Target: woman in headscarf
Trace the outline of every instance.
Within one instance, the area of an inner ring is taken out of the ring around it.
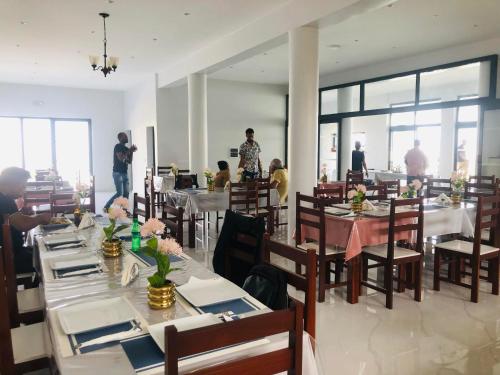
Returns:
[[[217,173],[214,180],[215,186],[217,188],[224,188],[227,182],[230,181],[230,172],[228,163],[225,161],[218,161],[217,163],[219,168],[219,172],[217,172]]]

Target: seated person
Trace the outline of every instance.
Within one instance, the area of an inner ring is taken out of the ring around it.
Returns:
[[[28,231],[34,228],[40,224],[49,224],[51,216],[50,213],[46,213],[32,216],[23,215],[19,211],[15,200],[23,195],[27,181],[30,177],[29,172],[23,169],[15,167],[10,167],[3,170],[0,176],[0,224],[4,225],[4,218],[8,218],[11,227],[14,256],[15,269],[17,274],[34,272],[33,265],[33,253],[31,248],[24,246],[23,233]],[[3,231],[0,229],[0,245],[3,244]]]
[[[280,159],[273,159],[270,164],[269,168],[269,172],[271,177],[271,187],[277,189],[280,197],[280,204],[284,204],[286,202],[288,195],[288,171],[284,168]]]
[[[214,182],[216,188],[224,188],[227,182],[230,181],[230,172],[228,163],[225,161],[218,161],[217,163],[219,168],[219,172],[217,172],[215,177]]]

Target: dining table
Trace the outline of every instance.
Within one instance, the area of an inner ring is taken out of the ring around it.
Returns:
[[[147,293],[148,278],[157,270],[153,259],[131,250],[130,227],[118,234],[123,240],[123,255],[116,258],[104,258],[100,245],[104,236],[102,227],[107,224],[107,219],[97,217],[90,227],[79,229],[72,225],[66,228],[50,231],[38,227],[29,233],[29,240],[34,246],[34,264],[41,277],[40,286],[46,309],[46,320],[53,357],[60,374],[164,374],[163,327],[168,322],[186,325],[186,321],[211,321],[203,324],[224,324],[224,317],[230,315],[230,319],[239,319],[271,311],[267,307],[235,285],[217,275],[184,253],[169,256],[175,270],[168,277],[176,286],[176,303],[163,311],[149,308]],[[288,334],[281,334],[232,347],[181,359],[178,366],[182,373],[247,356],[260,354],[288,346]],[[219,281],[238,293],[239,299],[224,300],[201,306],[195,304],[186,295],[179,292],[181,286],[190,285],[194,280],[198,282],[206,300],[212,298],[208,288],[212,282]],[[303,373],[313,375],[319,372],[310,337],[304,332]],[[138,277],[129,284],[123,282],[123,272],[130,269],[131,264],[138,270]],[[94,268],[84,267],[79,271],[74,260],[90,258],[98,259]],[[75,246],[54,245],[69,238],[76,238]],[[106,341],[109,335],[121,336],[110,342]],[[65,269],[60,266],[65,263],[73,267]]]

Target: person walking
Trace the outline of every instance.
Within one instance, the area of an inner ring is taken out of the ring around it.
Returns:
[[[356,141],[355,144],[355,150],[352,151],[352,164],[351,169],[352,171],[363,172],[363,167],[366,173],[366,177],[368,178],[368,171],[365,159],[365,156],[364,151],[360,151],[361,145],[360,141]]]
[[[126,133],[122,132],[118,134],[119,143],[115,145],[113,152],[113,171],[112,175],[116,190],[116,192],[108,201],[104,207],[104,211],[106,212],[112,204],[115,199],[119,197],[124,197],[128,199],[129,195],[128,165],[132,163],[133,154],[137,149],[136,145],[131,145],[130,148],[125,146],[128,142],[128,137]]]
[[[262,167],[259,155],[261,151],[259,144],[254,140],[254,131],[252,128],[248,128],[245,133],[247,140],[240,147],[239,151],[240,159],[239,163],[238,168],[243,168],[243,172],[242,174],[244,181],[248,180],[252,180],[258,178],[262,173]]]
[[[420,146],[420,141],[415,139],[414,143],[414,147],[407,152],[405,156],[405,163],[407,167],[407,183],[410,184],[413,180],[418,179],[423,183],[425,172],[428,166],[428,161],[426,155],[421,151]]]

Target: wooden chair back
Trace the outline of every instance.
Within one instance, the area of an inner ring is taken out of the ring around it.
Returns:
[[[319,231],[319,251],[320,257],[325,256],[326,242],[326,224],[325,207],[335,204],[335,200],[330,198],[317,198],[301,194],[297,191],[296,196],[296,232],[295,236],[296,246],[301,244],[308,238],[302,238],[302,226],[307,226],[315,229]],[[306,214],[310,217],[305,217]]]
[[[302,375],[303,305],[297,301],[293,301],[289,309],[256,315],[220,324],[179,332],[174,325],[165,326],[165,375],[179,375],[178,365],[179,359],[201,353],[232,346],[278,334],[288,332],[289,338],[287,348],[279,349],[262,354],[248,356],[201,369],[195,373],[207,375],[260,374],[273,374],[287,371],[291,374]]]
[[[259,201],[258,204],[258,208],[265,208],[270,211],[272,210],[271,201],[271,186],[269,180],[270,179],[262,179],[263,181],[262,182],[256,181],[257,196]]]
[[[177,208],[168,204],[167,202],[162,202],[162,217],[161,221],[165,224],[165,228],[164,237],[168,237],[175,238],[181,247],[183,247],[183,224],[184,208],[181,207]]]
[[[151,216],[151,207],[149,197],[142,197],[137,194],[139,193],[134,193],[133,210],[133,216],[138,218],[139,224],[144,224]]]
[[[482,232],[489,229],[489,240],[487,241],[491,246],[500,247],[500,227],[499,223],[500,213],[500,196],[499,194],[491,196],[479,196],[476,214],[474,233],[473,256],[479,262],[481,244],[482,242]]]
[[[341,186],[329,188],[323,188],[321,184],[317,185],[319,186],[314,187],[313,192],[313,196],[316,198],[321,198],[332,199],[336,205],[344,202],[345,198],[344,197],[344,188]]]
[[[251,210],[255,210],[256,213],[258,213],[259,207],[259,192],[255,181],[250,181],[248,182],[240,182],[236,183],[230,182],[229,187],[229,210],[241,212],[249,214]]]
[[[485,197],[497,195],[499,187],[494,181],[494,183],[466,182],[464,189],[464,198],[466,199],[477,198],[483,196]]]
[[[427,181],[426,194],[426,198],[436,197],[443,193],[446,195],[450,195],[452,191],[451,183],[451,179],[432,178],[428,178]]]
[[[71,192],[67,193],[50,193],[50,208],[52,216],[56,216],[59,214],[72,214],[77,207],[77,205],[74,199],[75,192]]]
[[[347,170],[346,177],[345,191],[346,197],[345,197],[347,200],[347,195],[348,191],[352,189],[355,185],[362,184],[363,184],[364,180],[362,171],[353,171],[349,169]]]
[[[477,183],[482,184],[480,183],[489,184],[494,184],[496,180],[496,176],[494,175],[485,176],[477,175],[476,175],[469,176],[468,181],[468,182],[473,183]]]
[[[392,264],[394,261],[395,238],[397,233],[407,231],[416,231],[416,244],[414,250],[420,253],[423,253],[423,197],[417,197],[419,198],[403,199],[398,199],[392,198],[391,201],[389,221],[387,261]],[[407,206],[413,206],[418,204],[418,209],[413,209],[406,211],[396,212],[398,207]]]
[[[14,263],[14,252],[11,232],[11,228],[8,222],[2,225],[3,245],[2,257],[3,267],[3,273],[0,274],[0,277],[5,277],[7,302],[9,313],[9,320],[11,328],[20,327],[20,320],[17,297],[17,288],[16,275]]]
[[[401,185],[400,187],[401,181],[398,179],[394,180],[380,181],[380,185],[384,185],[386,188],[386,192],[388,196],[397,197],[401,196]]]
[[[365,195],[365,198],[370,201],[375,201],[387,200],[387,192],[386,185],[381,184],[379,185],[370,185],[365,187],[367,191]]]
[[[172,167],[170,166],[157,166],[157,171],[156,175],[159,176],[164,176],[169,175],[172,169]]]
[[[11,332],[10,309],[10,303],[7,292],[7,286],[4,259],[4,249],[0,247],[1,254],[0,259],[0,373],[5,374],[16,374],[16,366],[15,366]]]
[[[316,306],[315,300],[316,296],[317,260],[316,250],[310,249],[305,252],[298,249],[270,239],[267,233],[263,243],[263,251],[262,260],[283,272],[286,276],[287,283],[293,286],[298,290],[304,291],[305,295],[304,312],[304,329],[308,332],[311,337],[315,338]],[[305,266],[305,274],[296,273],[275,264],[271,262],[271,253],[278,255],[297,264]]]

